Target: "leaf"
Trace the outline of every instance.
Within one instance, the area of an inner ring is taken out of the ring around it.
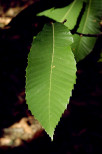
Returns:
[[[69,29],[73,29],[76,24],[77,20],[77,19],[82,8],[82,4],[83,4],[82,0],[81,1],[79,0],[74,0],[71,4],[63,8],[58,8],[56,9],[52,8],[48,10],[46,10],[38,14],[38,16],[42,16],[43,15],[53,19],[59,22],[63,22],[66,18],[68,20],[63,24],[66,25]]]
[[[98,62],[102,62],[102,49],[100,55]]]
[[[42,31],[38,35],[32,44],[31,50],[28,56],[28,65],[26,71],[26,98],[28,105],[28,106],[32,113],[35,117],[41,124],[42,126],[52,139],[54,132],[55,128],[59,121],[62,114],[66,108],[70,98],[72,89],[75,82],[76,74],[76,64],[73,53],[72,52],[70,46],[72,44],[73,40],[72,36],[67,27],[62,24],[58,23],[52,24],[54,23],[46,25],[45,25]]]
[[[102,14],[102,0],[87,0],[87,4],[86,9],[83,16],[78,29],[78,32],[88,34],[92,34],[99,33],[100,31],[100,23],[99,25],[100,21],[100,17]],[[72,45],[73,52],[75,56],[77,62],[81,60],[89,54],[92,50],[95,44],[97,38],[95,37],[88,37],[82,36],[82,37],[75,34],[74,37],[74,43]]]

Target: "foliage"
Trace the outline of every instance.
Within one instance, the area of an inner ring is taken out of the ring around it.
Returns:
[[[101,14],[102,16],[102,0],[96,1],[98,0],[88,0],[84,1],[80,0],[74,0],[71,4],[63,8],[57,9],[52,8],[52,9],[47,10],[38,14],[38,16],[42,16],[43,15],[53,19],[59,22],[63,22],[66,18],[67,20],[68,21],[64,23],[70,30],[74,28],[75,25],[78,18],[78,16],[81,10],[83,2],[86,2],[86,5],[85,10],[79,25],[78,32],[82,33],[91,34],[99,33],[100,32],[99,27],[100,29],[100,23],[99,25],[100,19]],[[74,42],[72,46],[72,49],[75,56],[75,58],[77,62],[81,60],[87,56],[92,50],[95,44],[97,38],[96,37],[92,38],[88,37],[82,37],[76,34],[72,37],[74,38]]]
[[[89,34],[87,33],[92,34],[98,33],[100,32],[99,27],[100,29],[100,15],[102,15],[102,0],[96,1],[98,0],[89,0],[87,3],[85,12],[84,13],[79,26],[78,31],[79,32]],[[75,55],[77,63],[79,61],[88,55],[92,50],[95,44],[97,38],[95,37],[91,38],[93,37],[84,37],[84,36],[82,37],[75,34],[73,37],[74,39],[74,44],[72,45],[73,51],[73,52]]]
[[[66,25],[69,29],[73,29],[76,24],[77,20],[77,19],[82,8],[82,6],[83,2],[78,0],[73,1],[70,5],[69,5],[63,8],[55,8],[57,9],[53,8],[49,9],[50,10],[45,10],[45,11],[38,14],[38,16],[42,16],[43,15],[53,19],[58,22],[62,22],[66,19],[67,20],[64,25]]]
[[[37,119],[38,119],[42,126],[52,139],[53,139],[54,130],[59,121],[62,114],[66,108],[70,98],[72,90],[74,86],[76,77],[76,64],[75,60],[78,62],[83,59],[87,55],[88,55],[93,48],[96,40],[96,38],[82,36],[82,37],[77,34],[72,35],[68,29],[72,30],[75,26],[77,22],[78,17],[82,9],[83,1],[86,5],[85,10],[83,14],[78,28],[78,32],[83,33],[95,34],[100,32],[99,27],[100,15],[102,11],[102,1],[93,0],[74,0],[71,4],[63,8],[52,8],[38,14],[40,16],[44,15],[53,19],[57,21],[57,23],[52,23],[45,25],[43,29],[37,36],[33,41],[32,45],[31,50],[28,56],[28,65],[26,71],[26,98],[29,108]],[[63,25],[62,23],[66,19],[68,20]],[[74,38],[74,43],[72,43]],[[72,46],[72,51],[71,49]],[[75,54],[75,58],[74,57]]]

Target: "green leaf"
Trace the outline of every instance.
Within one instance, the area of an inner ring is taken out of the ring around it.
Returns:
[[[34,40],[32,44],[31,50],[28,56],[28,65],[26,71],[26,98],[28,105],[28,106],[32,113],[35,117],[41,124],[42,126],[52,139],[54,132],[55,128],[59,121],[62,114],[66,108],[70,98],[75,81],[76,77],[76,64],[73,53],[72,52],[70,46],[72,44],[73,40],[72,36],[67,27],[62,24],[58,23],[52,24],[45,25],[43,29]]]
[[[77,19],[82,8],[82,4],[83,4],[82,0],[81,1],[79,0],[74,0],[71,4],[63,8],[58,8],[56,9],[52,8],[48,10],[46,10],[38,14],[38,16],[42,16],[43,15],[53,19],[59,22],[63,22],[66,18],[68,20],[63,24],[66,25],[69,29],[73,29],[76,24],[77,20]]]
[[[83,16],[78,29],[78,32],[88,34],[95,34],[100,32],[100,23],[99,25],[100,21],[100,17],[102,14],[102,0],[87,0],[87,4],[86,9]],[[95,44],[97,38],[95,37],[90,37],[74,35],[74,43],[72,45],[73,52],[75,56],[77,62],[81,60],[89,54],[92,50]]]
[[[102,49],[100,55],[98,62],[102,62]]]

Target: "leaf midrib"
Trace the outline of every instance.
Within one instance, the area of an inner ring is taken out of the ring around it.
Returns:
[[[93,0],[89,0],[89,5],[86,17],[85,24],[84,25],[81,33],[84,33],[85,28],[87,21],[88,16],[90,11],[91,1]],[[78,51],[79,51],[79,48],[82,37],[80,37],[79,44],[77,50]],[[79,52],[77,52],[77,53],[78,53]]]
[[[89,8],[87,12],[85,23],[83,27],[82,33],[84,33],[85,28],[87,21],[88,16],[90,11],[91,5],[91,1],[93,0],[89,0]]]
[[[62,17],[61,22],[63,22],[73,7],[76,1],[77,0],[75,0],[70,8],[69,10],[68,8],[68,10],[65,14],[63,18]]]
[[[52,44],[53,42],[52,47],[53,45],[52,51],[53,49],[52,53],[51,66],[50,76],[50,80],[49,93],[49,121],[50,131],[51,129],[51,121],[50,123],[51,119],[51,107],[50,109],[51,105],[51,86],[52,82],[51,84],[52,78],[52,71],[53,67],[54,55],[54,43],[55,45],[54,36],[54,24],[52,22],[52,31],[53,35],[52,40],[53,38]]]

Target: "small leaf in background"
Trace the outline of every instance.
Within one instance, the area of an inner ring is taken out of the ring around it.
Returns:
[[[102,62],[102,51],[101,49],[100,57],[98,61],[98,62]]]
[[[100,19],[101,21],[100,17],[102,14],[102,0],[87,0],[86,10],[85,11],[82,17],[78,30],[78,32],[88,34],[95,34],[100,33]],[[76,34],[72,37],[74,37],[74,43],[72,45],[72,49],[75,56],[77,62],[81,60],[87,56],[92,50],[95,44],[97,38],[96,37],[92,37],[80,36]]]
[[[76,64],[73,53],[72,53],[70,45],[72,44],[73,40],[72,36],[67,27],[62,24],[58,23],[54,23],[46,25],[45,25],[42,31],[37,36],[34,40],[32,44],[31,50],[28,56],[28,65],[26,71],[26,98],[28,105],[28,106],[32,113],[52,139],[53,139],[54,129],[55,131],[56,126],[60,120],[60,118],[62,114],[66,108],[68,103],[69,103],[70,96],[72,95],[72,90],[74,86],[76,78]]]
[[[66,18],[67,21],[63,24],[66,25],[69,29],[73,29],[76,24],[77,20],[78,17],[82,8],[83,4],[82,0],[81,1],[79,0],[74,0],[71,4],[63,8],[55,8],[57,9],[52,8],[48,10],[46,10],[38,14],[38,16],[42,16],[43,15],[55,20],[59,22],[63,22]]]

